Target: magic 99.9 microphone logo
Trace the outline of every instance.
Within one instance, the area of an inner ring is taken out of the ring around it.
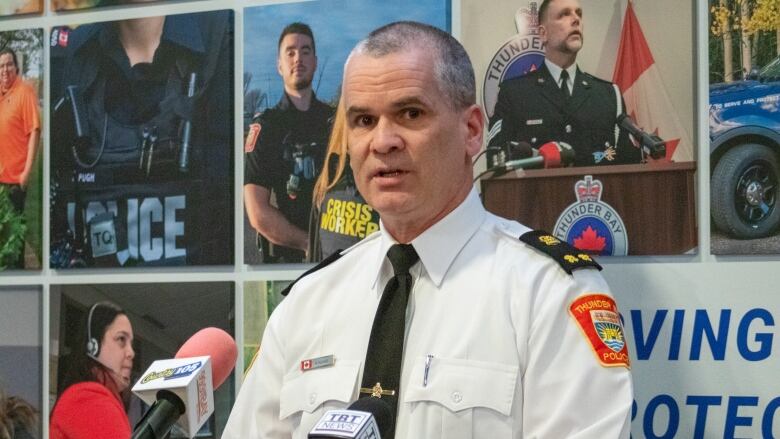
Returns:
[[[202,365],[201,360],[193,363],[173,368],[169,368],[159,371],[152,371],[141,379],[141,384],[145,384],[154,380],[162,378],[165,380],[170,380],[188,376],[200,369]]]

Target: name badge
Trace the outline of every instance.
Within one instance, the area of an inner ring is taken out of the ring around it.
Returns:
[[[301,361],[301,371],[306,371],[314,369],[333,366],[335,363],[335,359],[334,355],[329,355],[325,356]]]
[[[533,120],[528,120],[526,121],[526,125],[530,126],[535,125],[539,125],[543,124],[543,119],[531,119]]]
[[[114,221],[114,216],[110,211],[94,216],[89,222],[90,228],[90,240],[93,258],[117,253],[116,232]]]

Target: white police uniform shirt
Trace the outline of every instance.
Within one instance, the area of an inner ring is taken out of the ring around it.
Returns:
[[[415,281],[409,302],[396,437],[409,439],[592,438],[629,438],[633,394],[629,369],[625,367],[603,367],[591,345],[568,311],[573,300],[591,292],[609,295],[607,285],[595,269],[583,269],[567,275],[554,260],[516,239],[530,229],[486,212],[474,190],[460,206],[411,242],[422,260],[410,269]],[[230,439],[265,438],[304,438],[326,410],[343,409],[359,397],[362,368],[376,308],[392,269],[384,255],[395,240],[383,229],[347,250],[340,260],[299,280],[290,294],[273,313],[265,331],[257,361],[247,373],[222,438]],[[333,355],[333,365],[303,370],[302,361]],[[426,356],[433,355],[426,372]]]

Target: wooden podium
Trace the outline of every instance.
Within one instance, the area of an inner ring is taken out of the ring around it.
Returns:
[[[548,169],[517,171],[495,178],[481,180],[483,198],[486,209],[500,216],[519,221],[529,227],[554,232],[555,223],[579,200],[574,187],[587,176],[592,176],[592,180],[600,182],[600,201],[612,207],[622,219],[627,235],[629,255],[669,255],[690,252],[697,247],[694,186],[695,162],[676,163],[653,163],[632,165]],[[580,183],[578,191],[585,193],[584,185]]]

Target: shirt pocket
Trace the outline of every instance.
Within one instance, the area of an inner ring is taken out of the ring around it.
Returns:
[[[337,361],[333,366],[314,369],[303,372],[297,369],[287,374],[283,379],[280,396],[280,421],[288,418],[294,427],[292,438],[306,438],[311,429],[327,410],[341,409],[347,406],[355,393],[360,365],[360,361]]]
[[[404,401],[406,405],[405,410],[410,414],[407,437],[415,437],[457,439],[468,439],[476,437],[511,438],[513,430],[511,411],[516,388],[519,368],[517,365],[460,359],[432,358],[426,372],[425,357],[420,357],[414,364],[410,382],[407,386]],[[423,383],[427,374],[427,384]]]

